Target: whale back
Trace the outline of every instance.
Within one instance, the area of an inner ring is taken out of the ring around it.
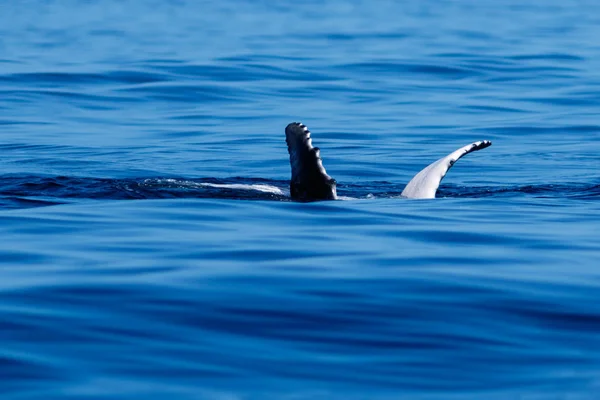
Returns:
[[[285,130],[287,147],[290,157],[291,172],[290,191],[291,197],[296,200],[303,201],[328,200],[334,200],[337,198],[336,189],[336,181],[328,175],[322,163],[319,147],[312,147],[311,134],[307,127],[301,123],[297,122],[293,122],[288,125]]]

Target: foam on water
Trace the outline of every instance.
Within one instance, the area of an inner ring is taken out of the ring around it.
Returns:
[[[286,193],[281,189],[277,187],[269,185],[253,184],[225,184],[205,183],[201,182],[196,184],[200,186],[205,186],[226,189],[254,190],[265,193],[268,193],[280,195],[285,195],[289,196],[289,191]]]

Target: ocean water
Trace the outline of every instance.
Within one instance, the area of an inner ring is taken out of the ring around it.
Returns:
[[[517,0],[345,1],[141,1],[28,0],[0,5],[0,395],[2,399],[523,399],[600,399],[600,44],[600,3],[591,1]],[[308,125],[329,174],[339,182],[338,193],[352,200],[305,203],[292,202],[285,192],[291,175],[283,128],[294,120]],[[423,167],[463,145],[487,138],[494,146],[460,159],[444,179],[436,200],[410,200],[399,197],[405,184]]]

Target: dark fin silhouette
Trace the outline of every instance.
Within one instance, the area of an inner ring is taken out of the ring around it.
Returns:
[[[293,199],[303,201],[326,200],[334,200],[337,198],[336,189],[336,181],[329,176],[322,164],[319,148],[313,147],[310,132],[306,126],[300,123],[295,122],[289,124],[285,130],[288,149],[292,173],[290,185],[290,194]]]
[[[436,193],[440,183],[450,168],[461,158],[467,154],[489,147],[492,143],[486,140],[482,140],[460,148],[447,156],[442,158],[426,167],[411,179],[402,192],[402,196],[409,198],[424,199],[428,199],[435,198]]]

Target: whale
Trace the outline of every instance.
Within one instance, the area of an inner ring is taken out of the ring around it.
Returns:
[[[291,166],[290,195],[293,200],[302,201],[337,200],[336,180],[329,176],[324,168],[319,148],[312,145],[311,133],[307,126],[299,122],[292,122],[285,127],[285,134]],[[492,142],[488,140],[481,140],[459,148],[425,167],[410,180],[401,193],[401,197],[412,199],[434,199],[440,184],[447,173],[458,160],[468,154],[491,146]]]

